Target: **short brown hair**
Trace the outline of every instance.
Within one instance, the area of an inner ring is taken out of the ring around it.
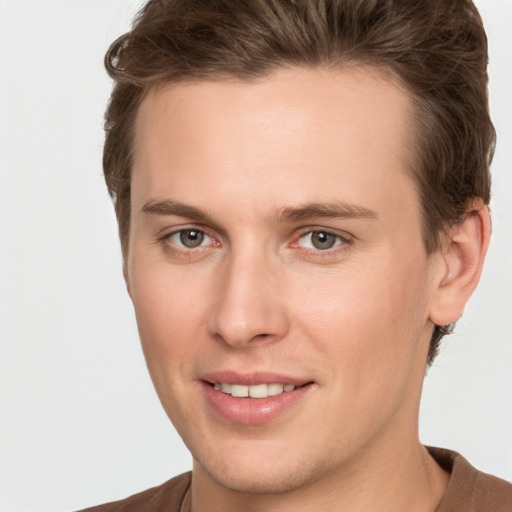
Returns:
[[[150,89],[161,83],[234,77],[243,80],[257,79],[285,66],[337,67],[349,64],[376,66],[389,72],[403,84],[412,96],[416,109],[411,132],[415,134],[414,173],[421,199],[423,236],[427,252],[432,253],[439,248],[441,231],[464,217],[472,200],[479,198],[487,205],[490,199],[490,180],[489,167],[493,154],[495,134],[488,112],[487,83],[487,41],[481,18],[470,0],[150,0],[136,17],[131,30],[112,43],[105,57],[106,69],[115,82],[106,114],[106,137],[103,162],[106,182],[116,210],[123,254],[127,256],[129,240],[131,168],[135,119],[141,101]],[[436,327],[427,362],[432,363],[444,330]]]

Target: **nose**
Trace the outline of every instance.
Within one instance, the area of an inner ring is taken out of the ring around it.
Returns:
[[[209,319],[209,331],[214,338],[218,339],[234,348],[243,348],[257,344],[276,342],[285,337],[288,331],[288,320],[282,279],[277,268],[276,264],[261,255],[232,255],[223,264],[222,270],[219,274],[219,282],[215,305]]]

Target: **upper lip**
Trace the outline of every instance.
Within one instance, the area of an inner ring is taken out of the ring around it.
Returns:
[[[252,385],[267,383],[292,384],[296,386],[301,386],[313,381],[311,379],[264,371],[245,373],[227,370],[203,374],[201,379],[212,384],[217,383]]]

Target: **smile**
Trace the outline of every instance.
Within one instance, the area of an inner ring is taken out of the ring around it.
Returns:
[[[301,380],[274,375],[237,375],[229,373],[225,373],[212,376],[202,381],[203,395],[210,410],[218,417],[231,423],[250,425],[262,425],[286,414],[291,414],[293,410],[299,411],[298,407],[306,400],[306,396],[312,393],[317,387],[313,381]]]
[[[237,398],[252,398],[261,399],[279,395],[285,392],[289,392],[295,390],[297,386],[293,384],[284,384],[274,383],[268,384],[264,383],[252,385],[221,383],[214,383],[213,388],[222,392]]]

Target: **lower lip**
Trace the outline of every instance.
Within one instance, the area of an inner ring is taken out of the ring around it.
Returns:
[[[207,401],[215,413],[224,419],[230,422],[249,425],[262,425],[274,419],[283,414],[299,403],[312,388],[313,384],[308,384],[288,392],[284,392],[278,395],[265,398],[237,398],[217,390],[210,383],[202,382],[203,390]]]

